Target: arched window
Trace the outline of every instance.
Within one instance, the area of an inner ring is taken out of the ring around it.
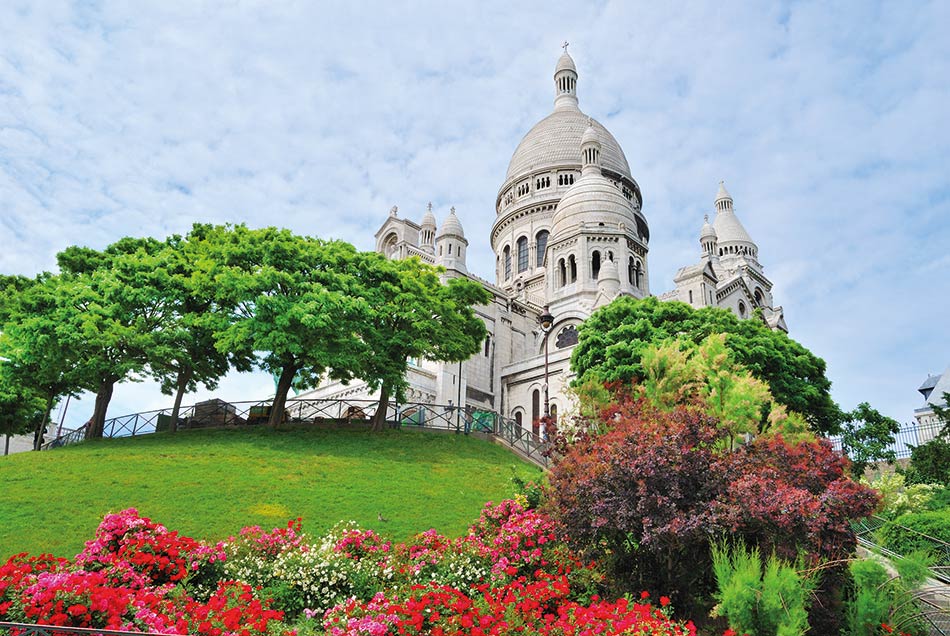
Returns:
[[[505,280],[511,279],[511,253],[510,246],[506,245],[503,250],[504,270],[504,276]]]
[[[519,411],[515,413],[515,435],[518,440],[522,437],[523,430],[522,415],[523,414]]]
[[[539,267],[543,266],[546,247],[548,241],[549,233],[547,230],[542,230],[536,234],[536,266]]]
[[[572,283],[576,282],[577,278],[577,269],[576,260],[574,255],[569,255],[569,272],[570,282]]]
[[[628,261],[628,282],[632,285],[636,286],[636,274],[635,259],[631,256]]]
[[[532,431],[537,436],[539,428],[540,412],[540,390],[536,389],[532,392]]]
[[[551,404],[550,407],[550,416],[556,423],[557,419],[558,413],[557,405],[555,404]]]
[[[484,344],[484,355],[485,357],[489,357],[490,353],[491,337],[490,335],[486,337]]]
[[[763,295],[760,289],[756,287],[754,294],[755,301],[758,306],[762,306],[763,304]]]
[[[594,280],[597,280],[598,278],[601,265],[601,255],[599,251],[595,250],[592,254],[591,263],[591,275]]]
[[[386,239],[384,243],[384,254],[388,257],[392,257],[396,250],[396,246],[398,241],[398,237],[395,233],[391,233]]]
[[[739,301],[738,305],[739,317],[744,318],[746,314],[746,307],[744,303],[745,302]]]
[[[528,267],[528,241],[527,237],[521,236],[517,241],[518,272],[520,273],[526,271]]]
[[[692,304],[693,302],[693,291],[691,290],[688,291],[689,304]]]
[[[566,283],[566,268],[565,261],[562,257],[558,262],[557,283],[558,287],[563,287]]]

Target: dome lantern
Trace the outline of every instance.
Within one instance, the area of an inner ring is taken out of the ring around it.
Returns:
[[[600,155],[602,146],[599,139],[599,135],[593,125],[592,119],[588,118],[588,126],[583,135],[581,141],[582,165],[582,174],[602,174],[601,161]]]
[[[422,219],[420,226],[420,246],[425,251],[431,254],[434,252],[434,243],[436,231],[436,220],[432,211],[432,205],[430,201],[427,206],[427,210]]]
[[[570,109],[578,109],[577,88],[578,74],[573,59],[567,51],[568,43],[562,44],[564,51],[558,61],[554,76],[556,91],[555,110]]]

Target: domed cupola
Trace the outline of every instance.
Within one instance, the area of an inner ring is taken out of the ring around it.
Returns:
[[[718,238],[715,230],[709,222],[709,216],[704,214],[704,223],[701,229],[700,236],[700,240],[702,251],[704,257],[711,257],[717,255],[717,244]]]
[[[432,205],[430,201],[427,206],[427,210],[422,219],[420,226],[420,248],[430,254],[434,254],[434,245],[436,230],[436,220],[432,210]]]
[[[436,264],[451,270],[466,272],[465,253],[468,243],[465,238],[462,226],[456,214],[455,208],[453,207],[439,230],[435,240],[436,256]]]

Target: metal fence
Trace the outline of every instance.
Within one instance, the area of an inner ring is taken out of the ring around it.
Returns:
[[[533,432],[520,424],[493,411],[463,407],[417,402],[402,403],[388,402],[385,421],[392,428],[447,431],[461,434],[482,433],[500,441],[525,459],[545,468],[549,462],[546,452],[549,446],[541,430]],[[180,408],[176,429],[180,430],[266,424],[271,412],[271,401],[224,402],[220,399]],[[355,399],[291,399],[286,401],[282,422],[294,424],[324,424],[330,422],[368,422],[376,413],[379,401]],[[173,410],[168,408],[111,418],[104,421],[103,438],[132,437],[170,430]],[[87,426],[72,430],[64,430],[58,437],[43,446],[46,450],[84,441],[87,435]]]
[[[910,458],[912,447],[920,446],[938,437],[942,431],[943,425],[939,423],[933,423],[922,425],[915,423],[904,423],[894,436],[895,442],[886,448],[894,451],[898,459]],[[829,439],[837,451],[842,452],[842,436],[830,436]]]

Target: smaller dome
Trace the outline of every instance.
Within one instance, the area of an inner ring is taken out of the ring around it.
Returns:
[[[551,236],[554,241],[564,236],[571,230],[582,223],[593,227],[610,225],[616,230],[622,222],[628,227],[636,227],[636,217],[631,203],[623,195],[618,187],[598,172],[592,172],[584,175],[571,186],[557,205],[552,221]]]
[[[421,221],[421,227],[426,228],[436,228],[436,220],[434,215],[432,211],[432,206],[431,201],[427,206],[427,210],[423,217]]]
[[[581,146],[583,146],[594,143],[599,147],[601,145],[600,138],[591,118],[588,118],[588,125],[581,139]]]
[[[700,236],[701,240],[709,238],[717,238],[716,232],[712,225],[709,222],[708,215],[704,215],[704,223],[701,230]]]
[[[445,220],[438,232],[437,239],[446,236],[455,236],[460,238],[464,238],[464,232],[461,224],[456,214],[454,206],[452,207],[449,215]]]
[[[555,75],[563,71],[573,71],[576,75],[577,71],[574,61],[570,55],[565,49],[564,53],[560,57],[557,63]]]

